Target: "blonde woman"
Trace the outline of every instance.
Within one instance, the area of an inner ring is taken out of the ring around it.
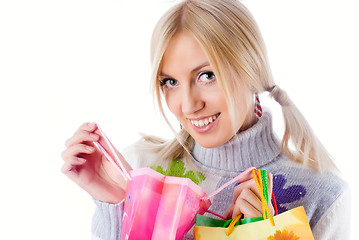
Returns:
[[[162,112],[162,98],[183,127],[172,141],[165,141],[155,137],[147,136],[127,149],[124,156],[133,168],[151,167],[164,174],[175,176],[184,176],[188,173],[192,180],[208,193],[214,190],[246,169],[253,166],[271,172],[270,190],[276,197],[279,213],[298,206],[304,206],[315,239],[348,239],[349,230],[346,221],[349,210],[347,185],[338,177],[337,170],[331,158],[315,136],[304,118],[284,91],[274,83],[268,63],[266,51],[262,37],[253,17],[241,3],[235,0],[188,0],[180,3],[169,10],[159,21],[153,33],[151,49],[151,55],[153,70],[152,83],[155,96]],[[94,239],[120,239],[124,191],[116,176],[107,174],[112,170],[106,159],[91,143],[100,137],[94,133],[96,128],[94,124],[84,123],[66,143],[67,148],[63,153],[64,165],[62,171],[93,197],[97,206],[93,221],[92,232]],[[223,214],[229,218],[234,217],[241,213],[246,217],[262,216],[260,198],[252,178],[238,185],[230,187],[215,197],[212,202],[211,210]],[[284,136],[279,142],[273,131],[271,112],[261,110],[258,94],[266,91],[281,105],[285,122]],[[189,231],[184,239],[193,239],[192,231]]]

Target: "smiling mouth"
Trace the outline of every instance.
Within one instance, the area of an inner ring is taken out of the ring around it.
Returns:
[[[214,115],[200,120],[190,120],[191,124],[194,126],[199,128],[203,128],[207,126],[211,123],[213,122],[219,117],[220,113],[218,113]]]

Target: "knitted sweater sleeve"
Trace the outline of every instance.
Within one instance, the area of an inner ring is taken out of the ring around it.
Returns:
[[[92,221],[92,240],[120,240],[121,236],[122,217],[124,204],[124,200],[117,204],[111,204],[94,200],[96,205],[96,209]]]
[[[345,188],[343,192],[336,200],[327,210],[320,219],[316,225],[312,228],[313,235],[316,240],[327,240],[346,239],[350,239],[350,213],[351,211],[350,191],[348,187]]]

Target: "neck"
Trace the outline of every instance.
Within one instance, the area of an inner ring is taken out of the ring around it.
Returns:
[[[226,143],[216,148],[203,148],[196,142],[192,150],[192,155],[197,163],[216,170],[223,170],[233,172],[241,172],[250,167],[254,167],[259,168],[273,160],[277,156],[280,154],[280,147],[272,129],[272,119],[270,113],[265,112],[261,118],[253,125],[245,130],[241,130],[230,140]]]
[[[242,123],[242,127],[238,130],[237,134],[239,134],[239,133],[244,131],[255,125],[258,122],[258,118],[254,115],[256,114],[247,114],[247,116],[243,124]]]

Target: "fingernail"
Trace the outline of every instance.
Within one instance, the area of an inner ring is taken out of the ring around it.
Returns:
[[[90,137],[96,140],[98,139],[98,135],[91,133],[90,132]]]
[[[82,158],[77,158],[77,161],[81,163],[85,162],[87,160]]]
[[[86,149],[89,151],[93,151],[94,149],[94,148],[90,146],[86,146]]]

